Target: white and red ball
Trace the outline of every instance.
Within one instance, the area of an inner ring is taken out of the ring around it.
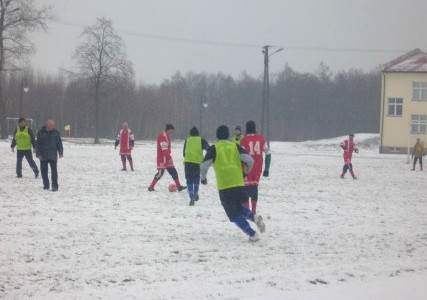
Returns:
[[[169,188],[168,186],[169,192],[174,193],[172,192],[177,192],[177,187],[175,183],[170,183]]]

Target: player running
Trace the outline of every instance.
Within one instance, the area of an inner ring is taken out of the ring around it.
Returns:
[[[356,180],[357,178],[354,173],[353,169],[352,160],[353,152],[358,153],[359,151],[354,141],[354,134],[350,134],[348,139],[344,141],[340,145],[344,152],[343,151],[344,165],[343,170],[341,176],[342,180],[347,172],[348,171],[349,171],[352,177],[352,178]]]
[[[261,233],[265,232],[265,225],[261,216],[256,215],[250,210],[242,205],[247,199],[244,184],[244,175],[250,172],[253,165],[253,160],[248,153],[233,141],[229,140],[230,134],[227,126],[223,125],[218,128],[216,133],[218,141],[212,146],[208,150],[201,167],[201,174],[202,184],[206,185],[207,181],[206,176],[209,169],[213,164],[215,172],[218,190],[221,203],[230,221],[236,224],[243,232],[249,236],[249,240],[253,242],[258,241],[260,238],[257,232],[253,230],[247,220],[254,221]],[[243,172],[242,171],[242,163],[243,165]]]
[[[133,170],[134,172],[133,161],[131,153],[134,147],[134,135],[129,127],[127,122],[124,122],[115,142],[115,150],[119,144],[120,146],[120,153],[122,164],[122,171],[126,171],[127,169],[126,164],[126,160],[128,160],[131,170],[132,172]]]
[[[183,153],[185,169],[185,173],[187,185],[188,192],[190,199],[190,206],[194,206],[195,202],[199,200],[199,196],[198,194],[200,182],[200,165],[203,160],[203,150],[208,150],[209,146],[208,142],[203,138],[201,137],[197,128],[193,127],[190,131],[190,136],[186,140],[184,144]]]
[[[147,190],[151,192],[155,190],[155,186],[159,180],[163,177],[165,170],[169,171],[168,172],[175,182],[178,192],[187,188],[181,185],[176,168],[175,168],[171,154],[171,136],[175,129],[172,124],[167,124],[165,130],[158,135],[157,142],[157,168],[158,170],[151,184]]]
[[[264,177],[269,177],[269,172],[271,161],[271,155],[267,144],[264,137],[256,133],[256,123],[253,121],[248,121],[246,124],[246,133],[242,140],[240,144],[242,148],[246,150],[251,156],[254,161],[254,165],[252,169],[245,178],[245,184],[248,197],[248,201],[244,204],[247,208],[251,209],[254,214],[256,214],[257,203],[258,199],[258,188],[261,175],[262,173]],[[262,172],[263,168],[264,159],[263,155],[265,154],[265,165],[264,172]]]

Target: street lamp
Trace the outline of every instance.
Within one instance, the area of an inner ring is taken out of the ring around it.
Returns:
[[[205,100],[204,102],[204,96],[200,97],[200,101],[199,110],[200,108],[199,115],[199,124],[200,136],[202,133],[203,109],[207,109],[209,105],[208,104]]]
[[[284,50],[284,48],[278,48],[273,52],[269,54],[269,49],[275,46],[267,45],[263,47],[262,53],[264,54],[264,75],[263,90],[262,113],[261,124],[263,133],[266,137],[268,147],[270,147],[270,95],[269,74],[269,58],[275,54]]]
[[[29,91],[30,90],[29,87],[25,86],[24,82],[24,78],[22,78],[21,83],[20,97],[19,102],[19,117],[23,117],[23,107],[24,97]]]

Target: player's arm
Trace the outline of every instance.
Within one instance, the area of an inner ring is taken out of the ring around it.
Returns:
[[[243,165],[243,171],[245,175],[249,174],[252,169],[254,164],[254,160],[253,159],[245,149],[244,149],[239,145],[237,145],[240,155],[240,160],[242,161]]]
[[[206,183],[207,185],[207,174],[210,167],[211,167],[215,160],[216,156],[216,151],[215,146],[212,146],[208,149],[203,162],[202,163],[200,167],[201,177],[201,183],[205,185]]]
[[[265,177],[269,177],[269,172],[271,164],[271,153],[269,148],[267,144],[265,144],[264,148],[265,158],[264,165],[264,169],[263,176]]]
[[[116,149],[120,142],[120,131],[115,141],[115,146],[114,144],[115,149]]]
[[[14,149],[16,146],[16,134],[17,130],[16,128],[13,134],[12,142],[11,143],[11,148],[13,152],[14,150]]]
[[[210,148],[210,146],[206,139],[203,138],[202,141],[202,149],[206,151]]]
[[[133,133],[131,133],[129,137],[129,145],[131,149],[133,149],[135,144],[135,138]]]
[[[186,148],[187,140],[184,141],[183,152],[183,156],[185,159],[185,154]]]

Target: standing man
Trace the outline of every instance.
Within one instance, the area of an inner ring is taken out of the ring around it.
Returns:
[[[48,168],[50,165],[51,171],[52,191],[54,192],[58,191],[58,178],[57,167],[58,153],[60,158],[64,157],[63,156],[63,147],[62,142],[59,131],[55,129],[55,121],[48,119],[45,126],[40,129],[37,135],[36,150],[37,157],[40,159],[40,165],[41,173],[43,181],[44,190],[49,190],[50,184],[48,174]]]
[[[233,133],[233,140],[234,140],[236,144],[240,144],[242,137],[242,131],[241,126],[236,126]]]
[[[157,172],[153,180],[148,189],[151,192],[155,190],[155,185],[163,176],[166,169],[175,182],[178,191],[183,191],[186,187],[182,186],[179,180],[178,174],[173,162],[171,154],[171,136],[175,129],[172,124],[167,124],[165,130],[158,135],[157,142]]]
[[[354,134],[350,134],[348,139],[344,141],[340,145],[344,152],[343,151],[344,163],[343,171],[341,175],[342,180],[344,178],[347,171],[350,171],[350,173],[353,179],[356,180],[357,178],[355,175],[353,170],[352,159],[353,152],[358,153],[359,151],[354,141]]]
[[[218,141],[212,146],[208,150],[201,167],[201,183],[205,185],[207,184],[206,176],[209,168],[213,165],[215,171],[220,200],[223,207],[230,221],[236,224],[243,232],[249,236],[249,240],[253,242],[258,241],[260,238],[257,232],[253,230],[247,220],[254,222],[261,233],[265,232],[265,225],[261,216],[255,214],[243,205],[247,198],[244,183],[244,175],[250,172],[253,165],[253,160],[248,153],[233,141],[229,140],[230,134],[227,126],[223,125],[218,128],[216,133]]]
[[[415,168],[416,166],[418,160],[420,165],[420,170],[423,171],[423,163],[422,159],[424,155],[424,145],[420,140],[418,137],[416,143],[414,146],[413,152],[413,156],[414,158],[412,171],[415,171]]]
[[[195,201],[199,201],[199,195],[198,195],[200,180],[200,165],[203,160],[203,150],[208,150],[209,146],[208,142],[203,138],[201,137],[197,128],[193,127],[190,131],[190,136],[186,140],[184,144],[183,155],[184,156],[185,172],[186,179],[188,192],[190,199],[190,206],[194,206]]]
[[[32,148],[36,149],[36,143],[34,134],[32,130],[28,126],[25,118],[20,118],[18,122],[18,126],[15,131],[12,140],[11,149],[13,153],[16,146],[17,151],[16,174],[18,178],[22,178],[22,161],[25,156],[28,163],[33,171],[36,178],[38,177],[39,171],[35,162],[34,161],[32,153]]]
[[[134,135],[129,127],[127,122],[124,122],[115,142],[115,150],[119,144],[120,146],[120,153],[122,164],[122,171],[126,171],[127,170],[126,165],[126,160],[128,160],[131,170],[132,171],[134,171],[133,163],[133,159],[132,158],[131,153],[134,147]]]
[[[242,148],[246,150],[251,156],[254,161],[254,165],[252,169],[245,178],[245,184],[247,193],[249,200],[245,203],[245,207],[250,208],[255,215],[256,213],[257,204],[258,198],[258,188],[261,175],[262,173],[264,177],[269,177],[269,172],[271,161],[271,155],[267,144],[264,136],[257,134],[256,129],[256,123],[253,121],[248,121],[246,124],[246,133],[241,142]],[[264,159],[263,155],[265,154],[265,165],[264,172],[262,172],[263,168]]]

